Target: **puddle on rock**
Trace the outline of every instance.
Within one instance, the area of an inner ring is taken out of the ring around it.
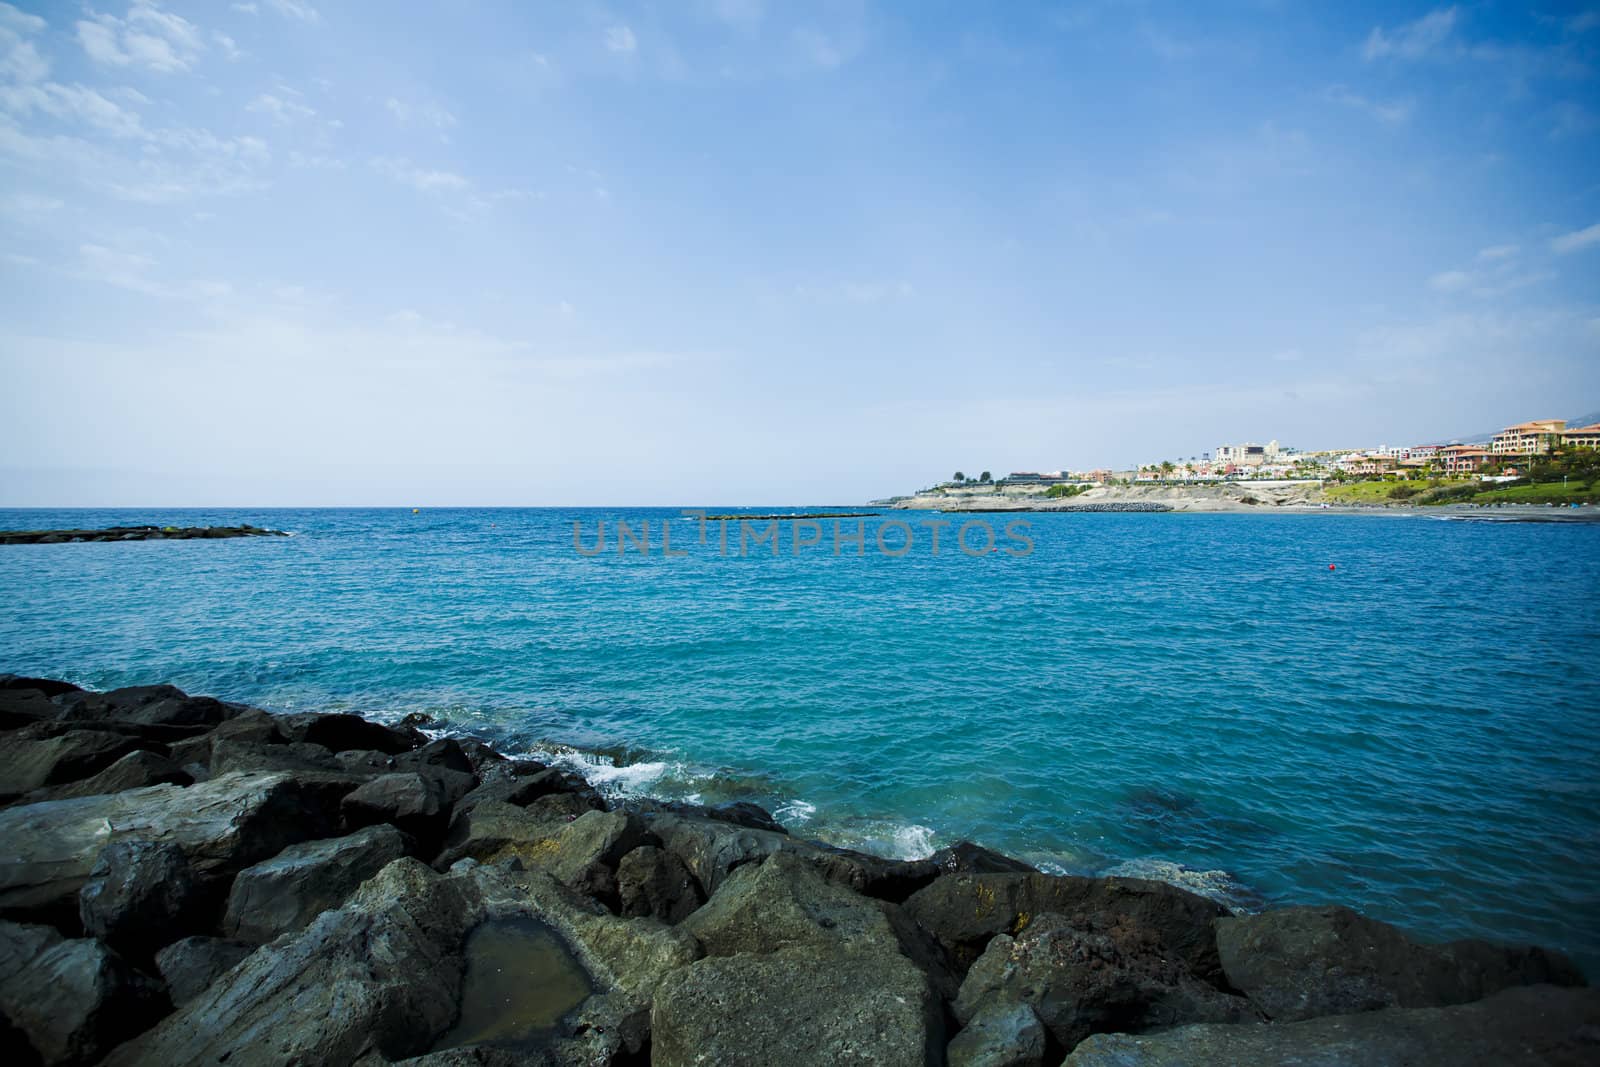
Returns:
[[[485,921],[469,934],[464,949],[466,964],[458,1022],[434,1046],[435,1051],[477,1044],[522,1045],[547,1037],[561,1019],[594,992],[592,981],[578,960],[551,928],[536,920],[521,917]]]

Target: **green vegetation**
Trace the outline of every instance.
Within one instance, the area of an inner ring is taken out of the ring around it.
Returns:
[[[1600,478],[1594,481],[1580,480],[1569,476],[1566,484],[1559,482],[1484,484],[1475,479],[1412,481],[1377,479],[1350,482],[1326,487],[1323,494],[1332,503],[1374,505],[1396,503],[1424,506],[1463,503],[1509,503],[1532,504],[1600,502]]]
[[[1046,498],[1055,499],[1074,497],[1087,491],[1091,487],[1086,485],[1075,485],[1057,484],[1049,487],[1044,494]]]
[[[1557,483],[1511,485],[1480,492],[1473,498],[1474,502],[1487,503],[1499,502],[1532,504],[1600,502],[1600,487],[1580,482],[1570,482],[1565,485]]]
[[[1391,500],[1391,492],[1398,483],[1379,480],[1351,482],[1326,487],[1324,492],[1330,502],[1354,504],[1373,504],[1386,503]]]

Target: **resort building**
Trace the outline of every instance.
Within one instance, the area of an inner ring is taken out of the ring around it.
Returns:
[[[1573,428],[1565,430],[1561,435],[1561,442],[1565,447],[1576,448],[1600,449],[1600,422],[1586,426]]]
[[[1565,420],[1551,420],[1547,419],[1527,422],[1509,427],[1494,436],[1490,443],[1490,451],[1497,454],[1515,454],[1519,455],[1540,454],[1549,452],[1554,441],[1561,440],[1566,427]]]
[[[1265,445],[1247,443],[1236,445],[1219,445],[1215,452],[1215,459],[1217,463],[1237,466],[1258,467],[1277,458],[1280,450],[1278,441],[1274,440]]]
[[[1495,455],[1478,445],[1451,445],[1439,450],[1436,458],[1441,464],[1445,472],[1450,474],[1475,472],[1495,460]]]

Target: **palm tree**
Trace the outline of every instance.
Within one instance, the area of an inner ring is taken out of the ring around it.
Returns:
[[[953,481],[959,482],[963,482],[966,480],[963,472],[957,470],[953,477]]]
[[[980,481],[986,483],[990,482],[992,478],[990,471],[984,470],[980,476]]]

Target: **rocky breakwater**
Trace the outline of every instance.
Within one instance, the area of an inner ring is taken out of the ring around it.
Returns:
[[[284,532],[246,525],[231,527],[184,527],[147,525],[143,526],[122,526],[100,529],[0,530],[0,545],[166,540],[217,539],[271,536],[289,536]]]
[[[891,860],[796,839],[754,805],[611,804],[571,773],[499,754],[473,738],[439,739],[346,715],[275,715],[157,685],[92,694],[60,682],[0,675],[0,1040],[8,1063],[239,1064],[999,1064],[1593,1062],[1600,1048],[1600,997],[1559,953],[1470,942],[1431,946],[1343,909],[1294,908],[1241,918],[1176,887],[1137,879],[1057,877],[967,843],[916,861]]]

